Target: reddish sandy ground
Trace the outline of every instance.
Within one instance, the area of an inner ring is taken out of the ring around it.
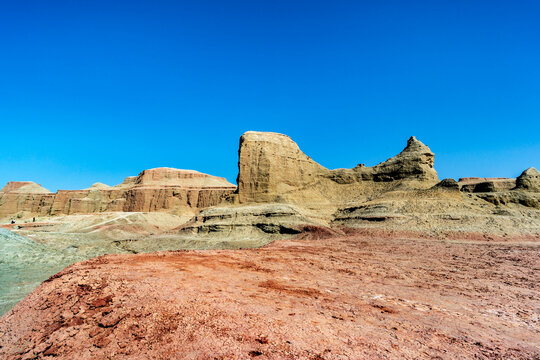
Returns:
[[[409,234],[366,232],[345,237],[310,240],[277,241],[266,247],[254,250],[198,251],[104,256],[73,265],[50,279],[0,319],[0,359],[58,358],[67,359],[441,359],[540,359],[540,297],[539,286],[540,252],[539,243],[473,241],[469,238],[466,242],[408,238]]]

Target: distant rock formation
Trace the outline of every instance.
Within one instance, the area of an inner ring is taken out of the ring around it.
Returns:
[[[95,190],[110,189],[111,187],[111,186],[101,183],[97,182],[99,183],[94,183],[93,185],[86,189],[84,190]]]
[[[501,178],[493,177],[489,178],[475,177],[467,177],[465,178],[460,178],[458,184],[461,191],[478,193],[489,192],[503,191],[513,189],[516,185],[516,179],[512,178]]]
[[[276,133],[248,131],[240,137],[237,187],[221,178],[194,171],[169,168],[157,168],[142,171],[138,176],[128,177],[120,184],[111,187],[99,182],[84,190],[62,190],[52,193],[33,182],[9,182],[0,192],[0,218],[19,214],[30,215],[87,214],[105,212],[143,212],[164,211],[174,214],[195,215],[202,209],[218,205],[222,208],[221,213],[246,224],[251,223],[252,230],[259,231],[257,219],[245,215],[249,208],[242,209],[238,205],[267,204],[282,204],[293,205],[309,214],[308,218],[328,224],[332,222],[338,209],[356,208],[368,202],[372,204],[384,198],[397,198],[409,205],[418,196],[417,191],[433,190],[433,197],[446,196],[440,190],[462,190],[451,199],[464,206],[465,196],[472,201],[481,199],[496,205],[515,204],[535,208],[540,208],[540,173],[534,168],[527,169],[517,179],[501,178],[462,178],[457,182],[448,178],[440,182],[434,167],[434,155],[430,148],[414,137],[409,138],[403,151],[376,166],[368,167],[361,164],[351,169],[328,169],[311,159],[288,136]],[[283,216],[287,211],[269,211],[265,216],[273,224],[289,222],[296,225],[299,217],[294,214]],[[198,231],[203,232],[211,226],[217,227],[216,218],[202,213],[196,221]],[[265,213],[268,209],[253,208],[255,212]],[[415,211],[422,213],[422,204]],[[395,214],[403,210],[394,209]],[[363,213],[360,218],[366,218]]]
[[[436,184],[434,188],[438,188],[450,190],[459,190],[459,185],[457,181],[453,179],[449,178],[447,178]]]
[[[44,188],[39,184],[32,182],[28,181],[24,182],[16,181],[9,181],[0,191],[0,192],[7,193],[7,192],[28,193],[37,193],[41,194],[46,193],[51,193],[50,191]]]
[[[134,212],[167,211],[172,213],[212,206],[220,203],[224,197],[232,193],[237,188],[223,178],[213,176],[190,170],[183,170],[168,168],[158,168],[143,171],[136,177],[128,177],[119,185],[112,187],[97,183],[85,190],[59,190],[56,194],[42,188],[37,184],[29,182],[25,183],[9,182],[0,193],[0,217],[12,215],[22,212],[40,215],[50,215],[84,213],[93,213],[115,211]]]
[[[536,192],[540,191],[540,172],[536,169],[534,167],[530,167],[523,172],[516,180],[516,188],[519,189],[532,191],[536,191]]]
[[[53,202],[55,194],[33,182],[25,182],[9,181],[0,191],[0,217],[13,216],[21,211],[26,211],[35,214],[44,214],[46,213],[45,209],[49,208]]]
[[[351,193],[366,194],[371,183],[386,183],[398,181],[402,184],[407,183],[413,187],[426,188],[439,182],[434,166],[434,155],[428,147],[413,137],[408,140],[406,148],[398,155],[373,167],[358,166],[352,169],[342,169],[330,170],[315,162],[301,151],[296,143],[283,134],[248,131],[240,138],[238,186],[237,194],[240,203],[261,202],[284,202],[301,203],[312,200],[318,202],[339,202],[351,197]]]

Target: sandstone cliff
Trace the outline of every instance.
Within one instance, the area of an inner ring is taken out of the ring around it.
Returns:
[[[45,215],[47,210],[52,204],[55,194],[33,182],[25,182],[9,181],[0,191],[0,217],[13,216],[22,211],[27,211],[36,214]]]
[[[428,147],[413,137],[408,140],[406,148],[398,155],[373,167],[358,166],[352,169],[342,169],[330,170],[315,162],[300,150],[297,144],[285,135],[274,133],[265,133],[249,131],[240,138],[238,186],[237,194],[240,203],[259,202],[324,203],[338,203],[360,198],[372,192],[374,188],[381,189],[388,187],[382,184],[378,188],[376,183],[400,182],[399,184],[409,184],[414,188],[427,188],[439,182],[434,166],[434,155]]]
[[[223,178],[213,176],[190,170],[183,170],[168,168],[158,168],[143,171],[136,177],[128,177],[120,185],[109,187],[103,184],[95,184],[88,189],[80,190],[60,190],[55,194],[44,189],[39,193],[39,185],[32,183],[24,183],[10,182],[0,191],[0,217],[11,216],[21,212],[31,215],[50,215],[84,213],[115,212],[135,212],[168,211],[173,213],[207,207],[220,203],[224,197],[233,192],[236,187],[228,182]]]

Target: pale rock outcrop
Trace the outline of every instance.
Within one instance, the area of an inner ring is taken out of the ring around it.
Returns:
[[[95,190],[110,189],[111,187],[111,186],[98,182],[96,183],[93,184],[93,185],[86,189],[84,190]]]
[[[520,176],[515,179],[499,178],[489,178],[485,180],[481,178],[470,178],[460,179],[461,184],[463,179],[462,191],[474,192],[480,198],[497,206],[510,206],[519,205],[531,208],[540,209],[540,172],[532,167],[524,171]]]
[[[540,171],[539,171],[533,167],[530,167],[523,172],[516,180],[516,188],[518,189],[532,191],[540,191]]]
[[[268,241],[290,235],[295,235],[328,226],[324,222],[313,220],[302,208],[287,204],[253,204],[230,207],[214,207],[203,210],[189,222],[178,229],[180,234],[187,235],[195,235],[205,237],[226,237],[230,239],[241,239],[264,238]]]
[[[240,138],[238,186],[237,194],[239,203],[262,202],[284,202],[302,204],[321,204],[330,203],[334,204],[359,198],[386,187],[383,183],[392,183],[409,184],[414,188],[426,188],[432,186],[438,182],[437,174],[433,167],[434,155],[428,147],[413,137],[408,140],[406,148],[398,155],[373,167],[358,166],[352,169],[343,169],[329,170],[314,161],[300,150],[297,144],[284,134],[248,131]]]
[[[472,192],[476,193],[504,191],[512,189],[516,186],[516,179],[512,178],[499,178],[493,177],[489,178],[475,177],[468,177],[464,178],[460,178],[458,184],[461,191],[466,192]]]

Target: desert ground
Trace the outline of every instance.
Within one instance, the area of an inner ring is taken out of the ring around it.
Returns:
[[[52,356],[61,359],[125,358],[190,359],[450,359],[540,359],[540,312],[538,275],[540,268],[539,243],[537,239],[487,239],[480,237],[444,239],[420,236],[414,233],[378,230],[354,230],[345,236],[308,239],[280,240],[258,249],[240,250],[178,251],[131,255],[106,255],[72,265],[41,284],[36,291],[19,303],[0,324],[0,353],[4,359],[31,359]]]

